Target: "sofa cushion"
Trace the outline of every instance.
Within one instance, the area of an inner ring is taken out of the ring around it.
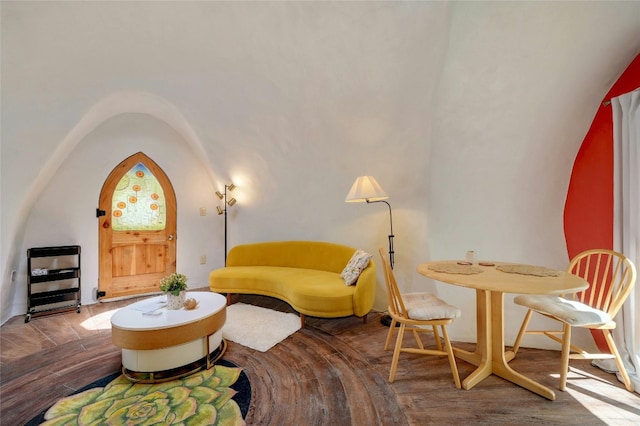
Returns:
[[[312,241],[275,241],[236,245],[229,251],[226,266],[270,266],[300,268],[328,271],[340,274],[354,252],[354,248],[333,243]]]
[[[355,284],[361,273],[368,265],[372,256],[372,255],[362,250],[358,249],[353,255],[345,267],[340,276],[344,279],[345,283],[347,286]]]

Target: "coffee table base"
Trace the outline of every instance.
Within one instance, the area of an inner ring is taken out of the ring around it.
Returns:
[[[219,347],[204,357],[189,364],[182,366],[162,371],[144,372],[133,371],[122,366],[122,372],[124,376],[132,382],[141,383],[159,383],[178,379],[195,373],[203,369],[209,369],[217,361],[221,359],[227,347],[226,341],[223,338]]]

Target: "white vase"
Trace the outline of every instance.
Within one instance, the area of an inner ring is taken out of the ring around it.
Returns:
[[[171,293],[166,293],[167,299],[167,309],[174,310],[181,309],[185,300],[186,296],[186,291],[181,291],[179,295],[177,296],[176,296]]]

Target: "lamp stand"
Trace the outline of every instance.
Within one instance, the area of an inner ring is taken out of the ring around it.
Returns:
[[[354,183],[346,197],[345,202],[365,202],[369,203],[382,202],[386,203],[389,209],[390,229],[390,233],[388,238],[389,244],[389,255],[390,267],[394,269],[394,253],[393,240],[394,236],[393,232],[392,211],[390,204],[386,200],[388,196],[373,176],[359,176]],[[392,319],[388,314],[381,317],[381,322],[383,325],[390,326]]]
[[[227,262],[227,240],[228,242],[227,233],[227,193],[226,186],[225,184],[224,199],[224,206],[225,204],[224,211],[224,265],[226,268]]]
[[[232,191],[237,187],[232,183],[228,185],[225,184],[223,193],[216,191],[216,195],[219,199],[223,201],[223,208],[217,207],[218,215],[224,215],[224,262],[225,268],[227,263],[228,239],[228,231],[227,212],[228,206],[233,206],[236,202],[236,198],[227,199],[227,195],[228,191]]]
[[[382,202],[388,205],[389,210],[390,222],[390,233],[388,237],[389,243],[389,253],[390,265],[393,270],[394,267],[394,251],[393,242],[394,236],[393,232],[392,213],[391,206],[387,201],[383,200],[378,200],[372,201],[367,198],[366,203],[373,203]]]
[[[390,223],[390,233],[388,237],[389,245],[389,257],[391,269],[395,268],[394,267],[394,251],[393,242],[394,236],[393,232],[392,215],[392,210],[390,205],[387,201],[383,200],[379,200],[373,201],[367,199],[366,202],[369,203],[383,202],[387,205],[389,209]],[[380,319],[380,323],[385,326],[390,327],[392,320],[391,316],[387,314],[388,315],[383,315]],[[396,323],[396,327],[399,326],[399,323]]]

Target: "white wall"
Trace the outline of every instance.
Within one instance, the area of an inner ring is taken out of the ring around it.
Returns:
[[[388,213],[385,205],[345,204],[343,199],[357,175],[373,174],[390,195],[396,239],[396,274],[407,291],[431,289],[462,307],[466,315],[451,328],[454,339],[473,340],[474,294],[466,290],[432,282],[415,273],[416,264],[424,260],[459,257],[472,248],[483,258],[529,262],[563,269],[567,261],[562,226],[564,199],[573,159],[602,96],[640,49],[640,3],[316,2],[24,2],[1,2],[2,24],[1,268],[2,321],[24,312],[25,249],[34,245],[83,244],[83,302],[88,303],[97,279],[97,231],[94,213],[100,188],[112,168],[127,156],[142,150],[159,164],[173,182],[179,202],[178,269],[188,275],[192,286],[205,284],[208,271],[223,264],[222,218],[212,215],[216,203],[212,192],[233,180],[238,186],[238,204],[229,210],[229,245],[257,240],[314,239],[338,242],[375,252],[387,244]],[[507,342],[515,335],[522,312],[508,302]],[[377,307],[384,310],[386,297],[380,280]],[[9,282],[10,270],[20,271],[16,283]],[[199,265],[200,254],[207,254],[208,265]],[[203,205],[210,213],[203,218],[197,214]]]

